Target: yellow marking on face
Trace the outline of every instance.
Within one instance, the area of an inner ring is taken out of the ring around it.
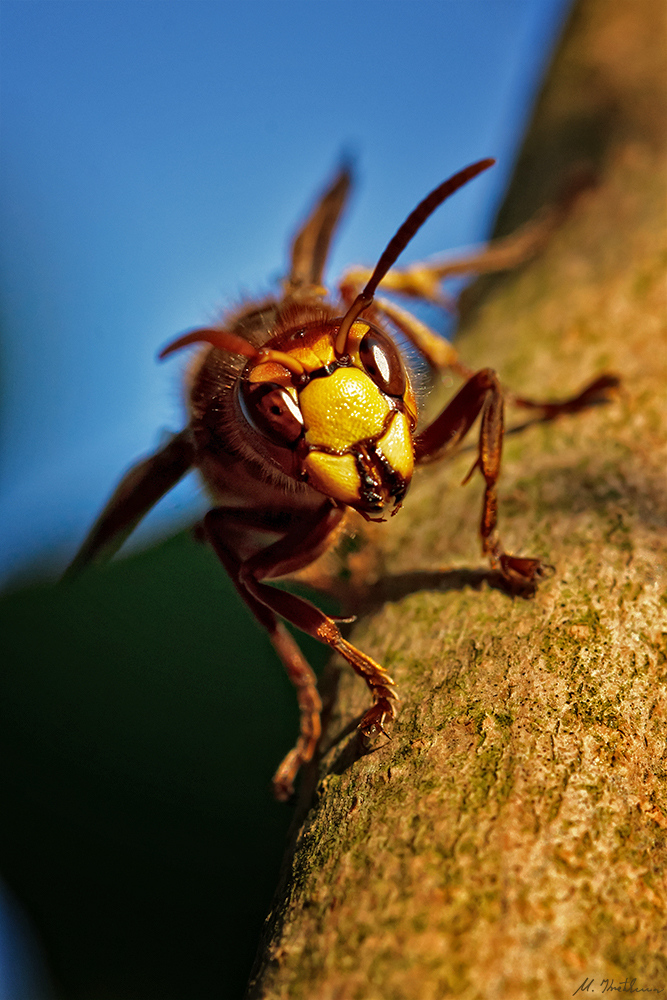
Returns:
[[[308,329],[302,341],[296,338],[283,345],[283,349],[301,363],[308,373],[332,364],[337,360],[334,347],[337,328],[330,324],[320,329],[314,328]],[[353,326],[347,343],[358,351],[358,344],[369,329],[368,324],[361,322],[356,322]]]
[[[376,443],[377,450],[384,458],[392,468],[396,472],[408,483],[411,479],[414,466],[414,452],[408,419],[402,412],[395,412],[387,431]]]
[[[364,336],[368,333],[370,328],[367,323],[359,321],[355,321],[352,326],[348,334],[346,346],[348,353],[356,364],[360,365],[359,352],[359,346]]]
[[[309,483],[316,489],[326,495],[344,503],[352,504],[360,499],[360,481],[354,456],[350,454],[340,455],[333,455],[322,452],[314,451],[308,454],[303,463],[303,468],[308,474]]]
[[[363,372],[355,368],[339,368],[327,377],[312,380],[299,394],[301,408],[307,430],[306,439],[309,444],[344,451],[356,442],[375,438],[381,433],[390,410],[387,400],[370,378]]]
[[[286,367],[274,361],[267,361],[260,363],[253,367],[248,376],[249,381],[254,383],[263,382],[272,382],[284,386],[288,386],[292,385],[292,374]]]
[[[309,338],[307,343],[303,345],[295,344],[290,346],[290,351],[303,365],[307,371],[314,371],[335,361],[335,356],[332,337],[330,331],[326,330],[320,336],[313,339]]]

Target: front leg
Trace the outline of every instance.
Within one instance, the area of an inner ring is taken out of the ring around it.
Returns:
[[[373,697],[373,704],[363,716],[358,727],[368,737],[385,731],[384,724],[395,717],[395,700],[394,682],[383,667],[343,638],[336,621],[305,599],[268,585],[263,582],[295,571],[310,563],[323,551],[325,539],[342,520],[343,512],[327,504],[318,518],[305,531],[303,525],[298,525],[281,539],[246,561],[241,568],[241,581],[251,595],[288,621],[317,640],[327,644],[344,658],[367,684]]]
[[[321,731],[321,702],[317,691],[315,675],[294,640],[277,615],[339,652],[366,682],[373,695],[374,702],[362,719],[359,727],[366,736],[384,730],[385,723],[395,717],[393,681],[382,667],[343,638],[335,620],[305,600],[262,582],[300,569],[312,562],[327,546],[344,513],[326,503],[314,518],[296,525],[280,539],[246,560],[241,559],[229,539],[251,529],[266,529],[260,514],[244,511],[213,510],[206,515],[204,526],[206,535],[228,572],[240,595],[264,628],[296,689],[301,713],[300,733],[297,743],[280,765],[273,779],[274,791],[279,801],[291,797],[295,777],[301,766],[313,757]]]
[[[191,469],[194,459],[194,445],[188,428],[174,436],[154,454],[134,465],[125,475],[116,488],[64,575],[64,579],[74,578],[83,568],[96,561],[111,558],[147,513]]]
[[[544,569],[539,559],[514,557],[504,551],[497,531],[497,496],[496,485],[499,476],[504,432],[503,423],[503,399],[502,390],[495,372],[490,369],[482,369],[469,379],[441,414],[415,438],[415,462],[425,463],[441,458],[455,448],[471,427],[478,415],[482,414],[477,459],[467,479],[478,466],[486,483],[480,528],[483,552],[489,557],[492,567],[499,570],[515,591],[532,593]]]

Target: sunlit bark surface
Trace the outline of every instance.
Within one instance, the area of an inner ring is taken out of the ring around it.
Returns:
[[[347,547],[339,557],[364,612],[350,639],[386,666],[397,682],[403,702],[392,740],[364,754],[352,726],[369,702],[365,686],[346,669],[331,668],[339,687],[318,769],[306,776],[294,844],[267,928],[249,997],[331,1000],[415,1000],[570,997],[585,980],[597,995],[607,982],[667,991],[667,784],[667,697],[666,441],[667,361],[665,273],[667,93],[666,18],[663,0],[583,0],[576,8],[538,106],[499,226],[506,233],[554,195],[573,165],[590,166],[598,178],[538,260],[471,293],[459,345],[466,363],[496,368],[505,384],[524,395],[558,398],[605,370],[623,376],[623,394],[612,404],[549,424],[536,424],[507,438],[500,492],[502,534],[508,549],[553,563],[554,571],[531,601],[510,598],[485,574],[476,536],[482,484],[459,485],[472,463],[472,450],[422,472],[398,518]]]

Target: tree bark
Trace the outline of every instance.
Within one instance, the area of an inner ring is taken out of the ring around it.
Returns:
[[[536,111],[499,225],[507,232],[552,198],[571,169],[585,160],[597,177],[539,259],[500,279],[487,280],[470,295],[459,347],[469,366],[492,366],[515,392],[542,398],[562,398],[605,370],[621,374],[623,390],[613,403],[549,423],[536,423],[506,438],[500,492],[500,530],[507,549],[553,563],[554,571],[532,600],[512,599],[481,566],[476,531],[481,499],[479,478],[460,488],[475,451],[421,472],[400,515],[345,549],[347,575],[371,574],[371,585],[355,592],[365,614],[349,637],[394,675],[402,701],[391,739],[367,749],[353,730],[369,696],[347,667],[332,665],[328,680],[338,689],[319,760],[305,781],[294,835],[248,997],[382,1000],[569,997],[578,989],[602,994],[606,986],[667,991],[667,758],[665,734],[667,698],[666,440],[665,232],[667,107],[665,6],[662,0],[583,0],[577,4]]]

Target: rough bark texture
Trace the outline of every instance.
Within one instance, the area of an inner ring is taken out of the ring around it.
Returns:
[[[467,364],[494,366],[507,386],[533,397],[563,397],[603,370],[623,375],[623,392],[614,403],[549,424],[535,424],[506,440],[500,494],[501,532],[508,549],[552,562],[556,570],[531,601],[509,598],[481,568],[476,531],[481,495],[480,483],[458,486],[471,464],[472,451],[419,475],[401,515],[346,552],[352,580],[371,570],[375,582],[358,596],[367,611],[350,639],[383,663],[396,679],[403,702],[391,741],[365,753],[352,726],[369,701],[363,685],[345,667],[338,670],[338,692],[318,770],[311,775],[312,802],[294,838],[249,997],[331,1000],[568,997],[588,978],[591,993],[635,979],[634,989],[667,989],[667,764],[666,400],[665,199],[667,115],[665,6],[662,0],[584,0],[577,6],[536,112],[500,224],[508,230],[553,194],[572,165],[584,158],[596,168],[600,183],[583,196],[542,257],[475,296],[459,344]]]

